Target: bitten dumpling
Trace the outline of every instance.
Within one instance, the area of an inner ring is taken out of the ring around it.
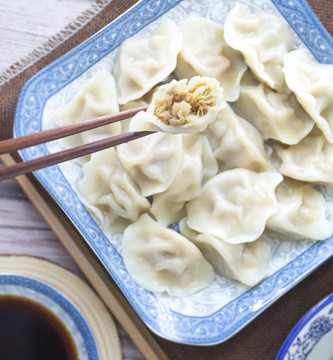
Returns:
[[[310,133],[314,125],[314,121],[309,116],[301,106],[293,94],[282,94],[276,92],[263,83],[256,86],[242,86],[239,98],[237,101],[235,109],[236,113],[252,123],[261,133],[265,139],[274,139],[286,144],[296,144]]]
[[[231,107],[228,104],[227,107],[219,111],[217,118],[213,123],[209,125],[205,133],[213,151],[214,156],[218,160],[219,166],[221,171],[237,168],[245,168],[257,172],[270,171],[274,170],[273,166],[266,152],[265,145],[262,137],[258,130],[250,123],[235,114]]]
[[[253,241],[259,238],[264,230],[267,219],[277,211],[277,203],[275,193],[275,188],[283,179],[282,174],[275,172],[268,172],[258,173],[245,169],[234,169],[220,173],[206,183],[197,197],[191,201],[186,206],[186,223],[189,227],[197,232],[216,236],[231,244],[236,244]]]
[[[213,235],[204,234],[198,233],[188,227],[183,219],[179,225],[180,231],[184,236],[192,241],[199,248],[206,259],[213,267],[217,274],[232,279],[237,280],[248,286],[254,286],[264,278],[267,272],[268,263],[271,252],[271,245],[267,238],[263,236],[254,241],[240,244],[231,244]]]
[[[145,289],[154,292],[166,292],[171,296],[181,297],[190,295],[204,288],[210,284],[214,277],[214,272],[212,267],[204,258],[200,251],[193,243],[177,232],[161,225],[156,222],[146,214],[143,214],[138,221],[127,227],[124,232],[122,248],[122,254],[125,266],[133,280]]]
[[[291,240],[305,238],[316,240],[323,240],[329,237],[332,233],[332,226],[326,218],[326,212],[327,206],[324,196],[310,185],[286,178],[282,183],[277,186],[276,195],[278,206],[278,211],[267,220],[267,228],[287,236],[287,239]]]
[[[182,155],[182,139],[181,135],[172,135],[164,133],[154,133],[143,138],[128,142],[117,146],[117,151],[120,161],[127,172],[139,187],[144,197],[165,191],[170,185],[175,177],[181,163]]]
[[[303,48],[291,52],[284,57],[284,65],[283,69],[288,87],[294,92],[299,102],[315,122],[329,142],[333,143],[333,64],[320,64],[312,57],[307,49]]]
[[[212,77],[219,81],[224,90],[224,96],[227,101],[234,101],[238,98],[239,92],[240,81],[247,67],[243,59],[242,55],[227,45],[224,39],[224,30],[223,25],[216,23],[205,18],[195,17],[186,20],[180,24],[180,28],[183,34],[183,43],[181,51],[178,57],[175,73],[178,79],[190,78],[196,75]]]
[[[141,195],[139,189],[125,171],[120,162],[114,147],[91,155],[91,159],[82,166],[83,176],[78,183],[78,189],[85,202],[89,208],[99,219],[102,214],[102,219],[103,227],[110,231],[112,227],[117,228],[117,223],[119,217],[131,221],[136,221],[141,214],[149,209],[150,205],[149,201]]]
[[[185,79],[179,80],[172,80],[170,83],[160,86],[158,90],[154,93],[152,102],[148,107],[147,111],[141,111],[132,118],[129,128],[131,132],[142,131],[161,131],[172,134],[201,132],[205,130],[209,123],[214,121],[220,108],[225,106],[223,99],[223,90],[216,79],[205,77],[195,76],[189,80]]]
[[[243,5],[237,4],[227,15],[224,26],[225,33],[224,34],[227,44],[233,48],[240,51],[243,55],[247,64],[258,78],[272,88],[280,92],[289,92],[285,82],[282,70],[283,62],[283,56],[293,48],[293,35],[285,20],[281,17],[267,12],[255,13],[249,13]]]
[[[111,114],[119,112],[119,109],[115,81],[112,75],[108,72],[104,70],[98,72],[90,79],[70,102],[59,117],[59,124],[64,125],[79,122],[97,117]],[[119,134],[121,133],[121,125],[120,122],[108,125],[65,138],[62,141],[70,147],[78,146],[102,138]]]
[[[272,158],[274,164],[277,170],[284,175],[294,179],[309,182],[333,184],[333,144],[327,141],[326,137],[322,133],[316,126],[314,128],[308,136],[307,136],[297,144],[288,146],[281,144],[273,144],[272,147],[273,151]]]
[[[114,73],[117,84],[120,104],[124,104],[132,100],[140,98],[156,85],[166,79],[173,71],[176,65],[177,57],[182,45],[182,34],[177,25],[172,20],[165,20],[158,28],[154,34],[149,37],[143,38],[132,37],[124,41],[118,50]]]

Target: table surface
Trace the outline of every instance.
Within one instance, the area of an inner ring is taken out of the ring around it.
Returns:
[[[16,62],[25,57],[32,51],[47,41],[50,37],[58,32],[90,6],[94,0],[18,0],[12,1],[0,0],[0,73]],[[78,267],[38,212],[21,190],[16,181],[12,180],[0,182],[0,254],[24,254],[48,259],[70,270],[83,277]],[[117,323],[123,349],[123,360],[140,360],[144,358],[121,327]]]
[[[18,0],[12,1],[0,0],[0,73],[17,61],[25,57],[32,51],[44,43],[53,35],[62,29],[72,20],[92,4],[94,0]],[[72,271],[81,277],[83,276],[78,267],[49,227],[22,191],[15,180],[0,181],[0,254],[23,254],[41,257],[52,261]],[[137,360],[144,358],[121,327],[117,324],[122,344],[124,360]],[[0,167],[4,166],[0,162]]]

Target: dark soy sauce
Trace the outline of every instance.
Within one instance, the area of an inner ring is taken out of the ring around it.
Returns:
[[[78,353],[73,339],[65,325],[49,310],[36,302],[17,296],[5,295],[0,297],[0,360],[78,360]]]

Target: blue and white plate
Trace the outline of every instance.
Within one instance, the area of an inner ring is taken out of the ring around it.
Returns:
[[[98,360],[98,353],[96,344],[92,333],[86,321],[76,307],[72,304],[73,303],[57,290],[43,282],[32,278],[20,275],[4,274],[0,274],[0,297],[3,295],[11,295],[30,300],[37,303],[46,308],[60,320],[68,330],[72,337],[80,360]]]
[[[218,276],[210,286],[196,294],[185,298],[173,298],[166,295],[157,295],[144,290],[133,281],[125,269],[120,252],[121,236],[107,236],[83,205],[76,189],[76,183],[80,175],[80,169],[73,161],[35,172],[36,177],[64,211],[108,271],[137,313],[150,329],[159,335],[170,340],[186,344],[209,345],[222,342],[232,336],[286,292],[330,257],[333,252],[333,238],[316,243],[307,240],[294,242],[272,240],[273,253],[269,264],[268,275],[260,284],[251,288]],[[204,16],[214,21],[223,23],[226,15],[235,6],[235,0],[166,0],[142,0],[127,12],[83,43],[42,70],[29,80],[22,89],[18,100],[14,125],[15,136],[20,136],[56,126],[59,113],[83,84],[98,70],[106,69],[112,71],[115,61],[116,50],[125,39],[131,36],[146,36],[152,33],[161,21],[167,18],[180,22],[190,15]],[[241,0],[253,9],[282,14],[294,31],[296,47],[305,44],[320,62],[333,63],[333,41],[320,24],[304,0]],[[22,151],[21,156],[25,161],[62,149],[58,141],[46,145],[36,146]],[[333,187],[327,186],[321,188],[328,202],[328,215],[333,227]]]
[[[297,324],[288,336],[279,353],[276,360],[291,360],[295,359],[300,360],[329,360],[333,359],[333,293],[332,293],[312,308]]]

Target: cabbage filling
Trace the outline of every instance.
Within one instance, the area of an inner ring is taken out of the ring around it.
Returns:
[[[190,86],[184,82],[175,82],[169,87],[162,87],[155,96],[155,104],[154,115],[158,117],[160,121],[167,125],[175,127],[184,125],[195,121],[199,118],[216,109],[217,90],[218,89],[215,84],[210,84],[205,81],[200,81]]]

